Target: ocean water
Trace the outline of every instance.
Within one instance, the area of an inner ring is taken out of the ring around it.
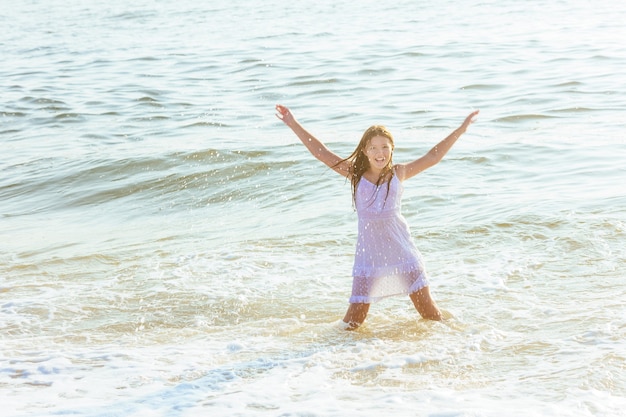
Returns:
[[[626,408],[626,149],[624,113],[626,106],[626,6],[622,1],[398,1],[394,2],[268,1],[10,1],[1,1],[0,70],[0,391],[2,416],[468,416],[621,416]],[[315,160],[273,114],[276,102],[288,105],[301,122],[339,154],[348,156],[369,124],[386,124],[396,138],[395,162],[414,160],[454,129],[472,109],[481,109],[480,116],[440,164],[405,183],[404,213],[431,275],[431,291],[448,318],[443,324],[421,320],[406,297],[390,298],[372,306],[366,324],[356,332],[345,332],[340,325],[350,293],[356,222],[348,183]]]

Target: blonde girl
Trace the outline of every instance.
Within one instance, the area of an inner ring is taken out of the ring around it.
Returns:
[[[282,105],[276,105],[276,116],[286,124],[297,136],[313,156],[341,175],[349,179],[351,183],[353,201],[358,215],[358,234],[352,275],[353,281],[349,307],[343,320],[347,329],[356,329],[364,322],[371,304],[390,296],[408,294],[419,314],[425,319],[442,320],[442,314],[430,294],[428,279],[422,256],[412,241],[408,225],[401,213],[401,200],[404,181],[437,164],[446,154],[473,121],[479,110],[470,113],[460,126],[423,156],[409,163],[393,164],[394,138],[384,126],[376,125],[367,129],[353,153],[345,159],[338,156],[299,124],[289,109]]]

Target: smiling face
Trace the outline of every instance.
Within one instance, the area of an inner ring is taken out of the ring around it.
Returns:
[[[383,180],[390,181],[392,176],[386,174],[392,172],[393,166],[392,158],[393,156],[394,142],[393,137],[389,131],[383,125],[373,125],[366,130],[353,153],[347,158],[351,163],[351,171],[350,180],[351,184],[353,201],[355,202],[356,190],[361,179],[364,174],[369,173],[370,179],[378,185]]]
[[[372,137],[363,151],[367,158],[371,169],[376,173],[380,173],[391,162],[393,151],[393,143],[388,137],[377,135]]]

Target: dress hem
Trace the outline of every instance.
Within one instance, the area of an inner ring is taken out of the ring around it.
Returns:
[[[349,299],[349,303],[352,304],[356,303],[361,304],[373,304],[387,298],[412,294],[424,288],[429,286],[428,278],[424,274],[420,274],[418,278],[411,286],[407,291],[403,291],[396,293],[390,294],[386,294],[378,297],[366,296],[358,296],[352,295]]]

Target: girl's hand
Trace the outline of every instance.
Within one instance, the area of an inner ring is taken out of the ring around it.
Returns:
[[[293,115],[287,107],[279,104],[277,104],[276,107],[276,117],[283,121],[287,126],[291,126],[295,121],[295,119]]]
[[[461,128],[463,132],[467,129],[469,125],[475,121],[475,118],[478,114],[480,110],[475,110],[475,111],[468,115],[462,124],[460,128]]]

